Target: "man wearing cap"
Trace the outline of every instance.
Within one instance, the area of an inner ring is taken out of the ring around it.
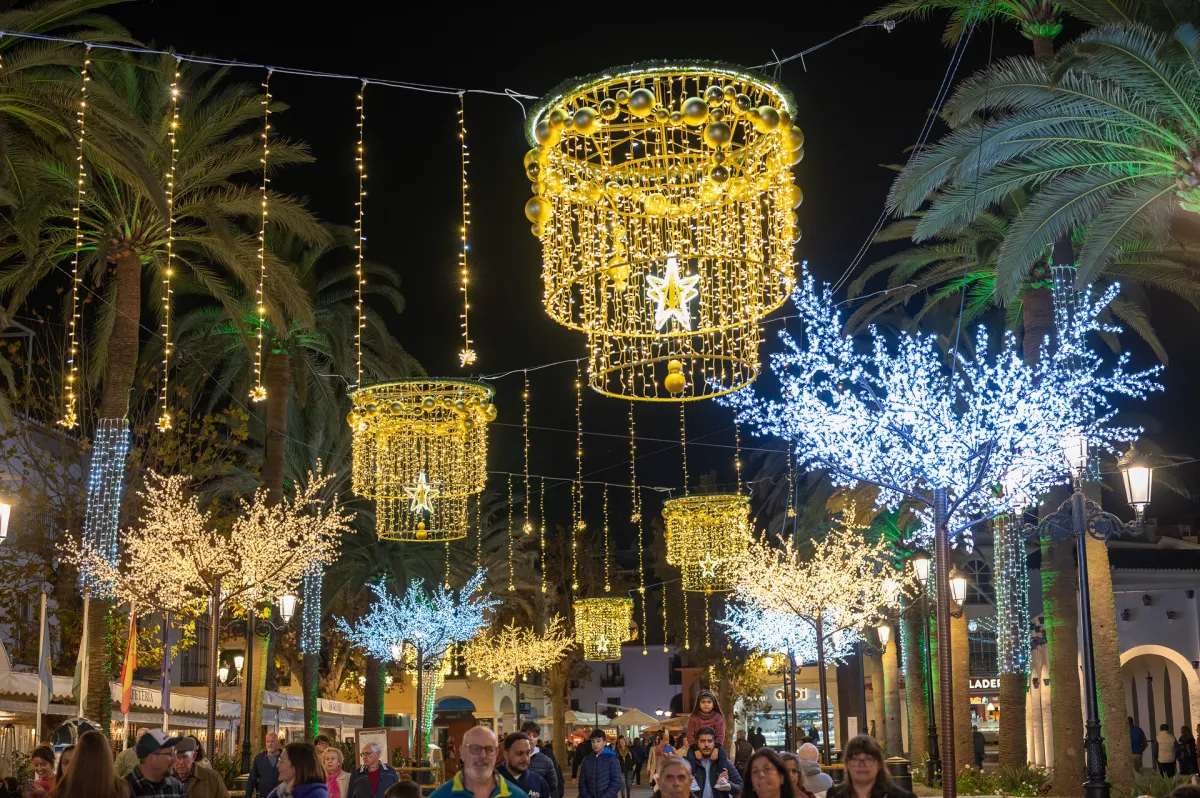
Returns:
[[[135,743],[121,751],[116,757],[114,764],[114,769],[117,776],[123,779],[130,773],[131,773],[138,763],[138,758]],[[139,741],[143,737],[149,733],[149,729],[141,728],[133,739]]]
[[[125,777],[132,798],[182,798],[186,794],[183,785],[172,772],[175,756],[175,747],[183,741],[184,737],[170,737],[167,733],[160,730],[153,730],[139,738],[136,748],[139,764]]]
[[[196,762],[197,753],[199,748],[198,741],[192,737],[185,737],[175,748],[174,772],[183,785],[187,798],[229,798],[229,793],[220,774],[210,768],[198,766]]]

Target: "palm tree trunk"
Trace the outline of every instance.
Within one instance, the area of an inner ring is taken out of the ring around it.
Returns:
[[[884,725],[886,746],[885,750],[888,757],[903,756],[903,738],[902,734],[899,689],[899,663],[898,654],[899,640],[892,640],[886,648],[881,657]]]
[[[1132,752],[1127,723],[1127,704],[1121,679],[1120,658],[1111,573],[1106,543],[1088,536],[1086,540],[1095,670],[1100,717],[1107,756],[1107,775],[1115,794],[1132,794],[1133,782]]]
[[[886,747],[887,741],[886,714],[884,708],[883,667],[881,655],[874,654],[868,655],[864,654],[864,661],[865,673],[869,677],[872,689],[872,700],[868,717],[868,728],[864,730],[872,734],[882,746]],[[727,729],[733,727],[727,724]]]
[[[112,421],[124,421],[128,415],[130,394],[137,365],[141,303],[141,260],[133,251],[125,251],[111,260],[115,268],[116,292],[114,302],[114,321],[108,345],[106,366],[98,410],[98,419]],[[85,712],[107,735],[111,730],[111,694],[109,688],[113,670],[109,631],[111,604],[107,599],[93,599],[90,607],[89,628],[88,691]],[[87,494],[87,516],[100,527],[111,526],[113,522],[100,519],[107,507],[119,506],[123,482],[124,462],[109,464],[109,469],[120,475],[113,488],[115,496]]]
[[[319,688],[319,651],[307,644],[309,640],[320,641],[320,623],[323,612],[323,575],[319,569],[306,575],[303,582],[303,604],[301,608],[300,627],[299,632],[303,654],[302,665],[303,670],[302,681],[305,741],[311,744],[319,731],[319,712],[318,708]]]
[[[1026,725],[1026,702],[1029,665],[1028,660],[1028,639],[1029,635],[1027,567],[1023,541],[1014,525],[1005,519],[998,519],[993,525],[995,540],[995,560],[998,633],[997,637],[1000,666],[1000,705],[1003,709],[999,724],[999,765],[1017,767],[1028,761]]]
[[[565,716],[569,686],[568,676],[574,659],[573,655],[568,655],[557,662],[546,674],[546,688],[549,692],[551,701],[553,751],[556,759],[564,768],[564,774],[569,763],[565,740]]]
[[[1048,538],[1042,538],[1042,560],[1043,608],[1050,664],[1053,749],[1054,768],[1051,794],[1058,796],[1079,796],[1085,776],[1082,747],[1084,735],[1078,657],[1078,616],[1077,581],[1071,541],[1054,546]]]
[[[1033,49],[1035,58],[1045,61],[1050,61],[1054,59],[1055,52],[1053,39],[1043,36],[1033,36],[1032,41]]]
[[[919,607],[910,607],[903,617],[904,631],[904,661],[906,665],[905,684],[905,694],[909,727],[909,758],[915,770],[923,771],[922,763],[928,758],[927,735],[929,721],[927,707],[928,696],[926,690],[927,673],[924,652],[924,620]]]
[[[1048,337],[1052,343],[1055,330],[1053,300],[1050,288],[1028,288],[1021,293],[1023,329],[1022,348],[1024,362],[1028,365],[1034,365],[1039,361],[1041,345]]]
[[[951,617],[950,630],[952,665],[952,674],[955,681],[955,695],[963,697],[956,701],[953,709],[953,743],[958,772],[974,764],[974,755],[969,697],[969,648],[967,619],[964,611],[958,618]]]
[[[379,728],[383,727],[384,705],[384,675],[381,661],[372,657],[366,657],[366,682],[364,687],[363,716],[362,724],[363,728]],[[413,713],[415,718],[420,710],[418,706]]]

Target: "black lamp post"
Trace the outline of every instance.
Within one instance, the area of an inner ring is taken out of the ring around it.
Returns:
[[[1154,470],[1132,450],[1119,463],[1128,501],[1135,509],[1135,520],[1131,523],[1124,522],[1087,499],[1082,490],[1088,462],[1087,439],[1081,435],[1070,435],[1062,441],[1062,452],[1072,475],[1073,489],[1072,496],[1036,526],[1026,525],[1023,531],[1027,534],[1045,535],[1062,540],[1073,537],[1077,548],[1080,621],[1083,636],[1081,648],[1086,711],[1084,749],[1086,754],[1087,779],[1083,785],[1085,798],[1110,798],[1111,786],[1106,779],[1106,756],[1099,713],[1094,661],[1086,541],[1088,535],[1098,540],[1107,541],[1112,535],[1141,531],[1144,511],[1150,500]]]
[[[922,611],[926,687],[928,725],[927,734],[927,750],[928,754],[926,778],[930,786],[940,781],[941,768],[940,751],[934,704],[934,690],[932,670],[932,657],[930,641],[930,609],[928,583],[932,561],[930,554],[923,549],[919,549],[911,556],[910,561],[922,587]]]
[[[243,714],[246,721],[243,725],[242,759],[241,766],[243,773],[249,773],[253,762],[252,741],[252,730],[250,726],[252,700],[254,687],[253,669],[254,641],[258,628],[265,628],[271,631],[281,631],[290,621],[294,614],[297,598],[294,594],[286,593],[279,598],[279,612],[284,625],[276,626],[269,621],[258,618],[256,610],[253,606],[247,611],[245,668],[243,682],[245,686],[245,702]]]

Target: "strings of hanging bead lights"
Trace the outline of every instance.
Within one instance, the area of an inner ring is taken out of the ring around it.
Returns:
[[[572,82],[544,99],[529,116],[528,137],[533,147],[524,158],[534,194],[525,209],[543,248],[544,307],[554,321],[586,333],[589,343],[589,384],[602,394],[644,400],[694,400],[738,390],[759,374],[759,320],[783,303],[795,284],[791,247],[799,236],[794,210],[803,199],[790,170],[803,156],[803,133],[792,123],[793,101],[781,87],[742,70],[718,65],[661,63],[627,68]]]
[[[681,497],[664,501],[663,514],[666,525],[667,562],[681,569],[683,590],[708,593],[730,591],[734,586],[734,561],[730,554],[743,551],[751,540],[749,497],[737,494],[713,494]]]

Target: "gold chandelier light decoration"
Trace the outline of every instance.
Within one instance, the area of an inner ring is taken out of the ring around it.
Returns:
[[[414,378],[360,388],[350,393],[353,407],[347,418],[353,432],[353,492],[377,502],[377,533],[380,539],[407,541],[448,541],[467,537],[469,499],[483,490],[486,479],[487,426],[496,416],[492,388],[482,383],[461,379]]]
[[[525,167],[534,192],[525,209],[543,248],[544,307],[553,320],[588,335],[590,387],[609,396],[658,401],[697,400],[734,391],[751,382],[759,373],[759,321],[783,303],[794,287],[792,248],[799,235],[795,211],[803,198],[790,170],[803,156],[803,133],[792,124],[793,100],[780,86],[743,70],[718,65],[657,63],[623,69],[574,82],[547,97],[530,116]]]
[[[683,590],[702,593],[727,592],[735,587],[736,558],[746,549],[751,538],[749,497],[737,493],[687,496],[664,501],[663,514],[666,524],[667,562],[681,569]]]
[[[573,605],[576,634],[576,641],[584,648],[584,659],[590,661],[617,661],[621,659],[622,644],[635,638],[633,619],[634,604],[631,598],[606,596],[602,597],[576,600]]]

